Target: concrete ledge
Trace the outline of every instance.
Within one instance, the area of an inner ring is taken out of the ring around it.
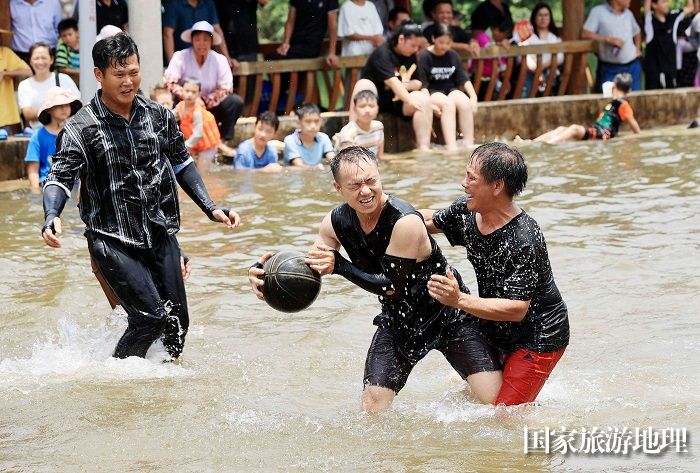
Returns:
[[[558,126],[573,124],[590,125],[609,100],[597,94],[512,100],[499,102],[487,102],[480,104],[475,126],[475,137],[477,142],[486,142],[501,139],[510,140],[517,134],[524,138],[532,138]],[[700,115],[700,88],[685,88],[672,90],[635,92],[629,99],[638,122],[643,129],[687,123]],[[29,140],[11,137],[8,141],[0,141],[0,180],[20,179],[25,175],[23,160]],[[386,151],[392,153],[407,151],[416,147],[411,122],[391,115],[384,114],[378,118],[383,121],[385,127]],[[321,114],[324,120],[322,130],[332,138],[348,121],[347,112],[329,112]],[[255,117],[239,118],[236,127],[234,145],[253,136]],[[280,120],[280,127],[275,138],[281,140],[298,126],[296,117],[282,116]],[[438,118],[434,122],[434,130],[441,139],[440,124]]]

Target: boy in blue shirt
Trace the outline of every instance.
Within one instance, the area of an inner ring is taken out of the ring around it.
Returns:
[[[38,129],[31,137],[24,161],[27,167],[27,174],[31,192],[39,193],[51,167],[51,160],[56,152],[56,141],[58,133],[62,130],[67,119],[78,111],[82,105],[79,99],[69,90],[58,87],[53,87],[47,92],[45,100],[40,110],[38,119],[44,126]]]
[[[266,111],[257,116],[253,137],[240,143],[236,151],[236,155],[233,164],[236,169],[252,169],[259,170],[263,172],[279,172],[281,168],[277,161],[277,153],[269,143],[277,131],[279,126],[279,121],[274,112]]]
[[[324,157],[330,160],[334,155],[332,144],[328,135],[320,131],[321,121],[319,106],[313,104],[303,104],[296,111],[301,127],[284,139],[284,160],[288,165],[303,168],[309,168],[323,169],[322,161]]]

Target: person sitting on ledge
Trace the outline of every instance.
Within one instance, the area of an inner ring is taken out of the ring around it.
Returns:
[[[595,124],[587,128],[581,125],[574,124],[567,127],[561,126],[537,137],[534,141],[555,144],[575,140],[607,140],[614,137],[618,134],[619,127],[622,122],[627,122],[635,134],[641,131],[626,97],[632,87],[633,77],[628,73],[619,73],[614,77],[612,92],[613,99],[600,114]]]
[[[421,69],[417,67],[418,63],[416,55],[423,38],[421,27],[413,22],[404,22],[398,30],[388,41],[377,48],[369,57],[358,81],[353,89],[352,96],[355,97],[361,90],[372,90],[379,98],[379,113],[390,113],[406,120],[411,120],[416,138],[416,146],[418,150],[429,150],[433,117],[433,112],[427,87],[428,81]],[[351,101],[349,113],[349,121],[357,121],[357,116],[354,105]]]

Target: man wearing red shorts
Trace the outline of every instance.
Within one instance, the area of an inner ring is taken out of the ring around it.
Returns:
[[[503,364],[502,378],[494,379],[491,396],[493,404],[514,405],[533,401],[563,354],[569,340],[569,328],[567,308],[554,281],[544,237],[538,223],[512,201],[523,190],[527,181],[527,168],[523,157],[517,150],[501,143],[489,143],[476,148],[470,158],[462,185],[466,194],[441,211],[421,210],[430,233],[443,232],[453,246],[464,246],[477,278],[479,296],[462,293],[450,270],[445,276],[433,275],[428,285],[430,295],[443,304],[461,309],[479,318],[481,334],[500,353]]]

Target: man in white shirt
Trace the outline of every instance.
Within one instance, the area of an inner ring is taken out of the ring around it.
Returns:
[[[372,2],[365,0],[346,0],[340,8],[339,17],[338,36],[343,38],[341,56],[369,55],[378,46],[384,42],[383,31],[383,26],[376,8]]]

